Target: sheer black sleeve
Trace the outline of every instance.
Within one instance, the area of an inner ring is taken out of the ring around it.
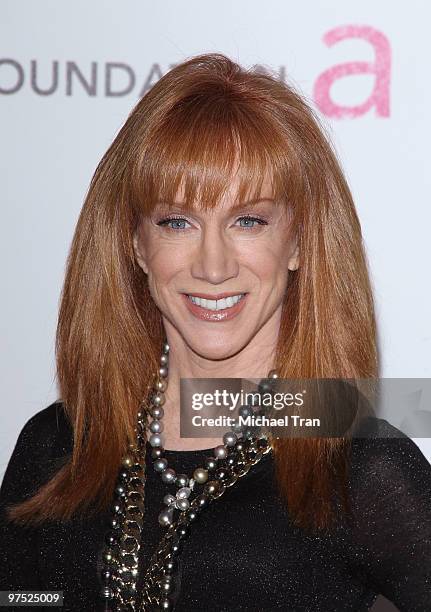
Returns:
[[[352,451],[354,456],[351,485],[351,492],[355,517],[351,533],[352,540],[346,551],[351,565],[376,592],[382,594],[404,612],[431,612],[431,465],[414,442],[384,419],[372,419],[375,423],[370,437],[355,439]]]

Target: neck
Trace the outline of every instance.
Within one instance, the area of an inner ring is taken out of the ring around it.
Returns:
[[[225,358],[209,359],[199,354],[187,345],[183,339],[176,333],[170,334],[166,328],[166,337],[170,348],[169,353],[169,364],[168,387],[165,393],[164,416],[163,420],[164,426],[164,449],[169,450],[199,450],[217,446],[222,443],[221,438],[186,438],[180,436],[180,379],[185,378],[235,378],[258,379],[266,378],[274,366],[276,334],[272,342],[268,342],[268,333],[257,334],[249,344],[242,350],[231,356]]]

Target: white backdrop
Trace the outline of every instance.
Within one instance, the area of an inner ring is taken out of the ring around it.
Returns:
[[[0,0],[0,15],[1,242],[2,282],[1,320],[2,425],[0,433],[0,479],[19,433],[27,419],[57,398],[54,364],[54,337],[58,305],[67,253],[86,190],[97,163],[140,95],[174,64],[200,52],[223,52],[247,67],[256,63],[269,66],[297,87],[314,105],[331,134],[351,187],[362,223],[374,285],[380,327],[383,376],[398,378],[430,377],[429,272],[430,255],[429,156],[431,82],[428,76],[431,45],[429,33],[430,5],[424,0],[397,3],[387,0],[347,3],[342,0],[304,0],[300,3],[283,0],[219,0],[211,4],[195,0],[152,2],[141,0],[63,0]],[[431,460],[431,439],[414,439]]]

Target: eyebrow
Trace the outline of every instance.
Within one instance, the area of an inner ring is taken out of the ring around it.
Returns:
[[[254,199],[247,201],[238,203],[234,205],[233,204],[233,208],[240,208],[244,206],[252,205],[257,204],[261,202],[270,202],[275,203],[274,199],[270,197],[263,197],[265,198],[260,198]]]
[[[263,197],[250,200],[244,202],[240,202],[232,205],[231,209],[235,210],[243,208],[247,206],[254,205],[263,202],[270,202],[275,203],[274,199],[270,197]],[[161,202],[156,202],[156,206],[159,206],[168,208],[173,207],[177,207],[186,210],[193,210],[195,207],[190,205],[186,202],[171,202],[163,201]]]

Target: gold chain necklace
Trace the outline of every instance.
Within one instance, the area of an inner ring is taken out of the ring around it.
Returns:
[[[173,469],[169,468],[162,444],[164,393],[167,387],[169,346],[165,339],[149,408],[153,420],[148,426],[148,410],[140,411],[137,416],[136,443],[129,446],[128,452],[123,459],[115,489],[109,530],[105,535],[105,543],[98,560],[99,576],[103,586],[100,594],[104,611],[128,612],[173,611],[180,593],[180,573],[179,556],[190,533],[192,524],[211,503],[220,497],[268,453],[273,450],[266,435],[254,436],[254,430],[235,427],[223,436],[223,444],[214,448],[214,457],[206,457],[205,466],[195,468],[192,479],[183,474],[177,475]],[[164,498],[166,508],[159,514],[159,523],[168,528],[154,552],[144,576],[142,589],[138,593],[137,584],[139,573],[139,554],[143,526],[144,508],[147,429],[151,435],[148,440],[152,448],[151,456],[155,471],[160,473],[163,482],[177,487],[176,495],[168,493]],[[271,379],[277,379],[277,370],[270,370],[267,380],[261,381],[258,387],[260,392],[271,391]],[[258,413],[253,406],[245,405],[240,408],[239,414],[243,417]]]

